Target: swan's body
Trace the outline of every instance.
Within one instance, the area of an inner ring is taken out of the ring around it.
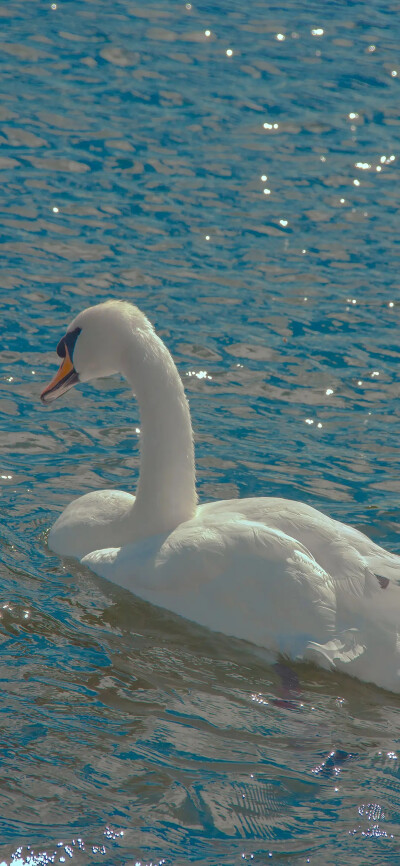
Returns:
[[[337,667],[361,679],[400,692],[400,637],[398,633],[400,608],[400,558],[379,547],[361,533],[302,503],[274,498],[231,500],[197,505],[192,434],[189,410],[181,381],[170,354],[144,315],[134,306],[114,301],[84,310],[73,322],[58,348],[64,359],[60,372],[41,395],[46,403],[77,382],[118,372],[127,378],[139,402],[141,417],[141,468],[136,497],[120,491],[108,490],[90,493],[70,503],[55,523],[49,535],[49,546],[59,554],[77,557],[99,575],[160,606],[217,631],[248,640],[294,658],[312,659],[324,667]]]

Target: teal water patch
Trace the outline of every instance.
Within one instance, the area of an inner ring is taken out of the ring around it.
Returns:
[[[2,648],[0,861],[8,866],[70,862],[85,864],[240,864],[396,864],[399,844],[398,699],[375,688],[301,665],[286,677],[256,648],[205,631],[121,592],[71,561],[62,562],[46,548],[47,531],[57,515],[77,494],[114,486],[134,492],[139,470],[139,412],[125,384],[118,377],[77,388],[47,411],[38,395],[57,367],[56,346],[70,320],[86,306],[115,296],[141,305],[172,352],[186,385],[194,422],[200,500],[268,494],[298,498],[360,529],[398,554],[399,447],[397,434],[399,269],[399,20],[397,4],[360,3],[296,4],[191,3],[65,2],[30,4],[17,0],[1,5],[0,210],[2,339],[1,343],[0,452],[2,575],[0,634]]]

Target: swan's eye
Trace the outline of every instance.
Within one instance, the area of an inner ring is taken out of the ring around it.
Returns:
[[[73,353],[76,341],[82,329],[78,327],[72,331],[68,332],[60,341],[57,347],[57,353],[60,358],[65,358],[67,350],[70,359],[72,360]]]
[[[65,342],[65,338],[62,338],[58,344],[57,347],[56,352],[57,350],[57,355],[62,358],[65,358],[66,352]]]

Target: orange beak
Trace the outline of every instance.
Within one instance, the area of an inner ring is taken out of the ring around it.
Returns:
[[[65,356],[61,365],[58,371],[52,380],[43,391],[41,395],[41,399],[44,404],[49,403],[56,399],[67,391],[79,381],[79,377],[73,365],[68,352],[67,347],[65,351]]]

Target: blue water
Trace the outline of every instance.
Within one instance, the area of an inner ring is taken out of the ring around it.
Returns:
[[[54,3],[5,0],[0,7],[1,339],[0,456],[2,564],[0,606],[1,675],[0,860],[2,866],[45,863],[234,866],[242,862],[357,866],[400,862],[399,699],[378,689],[304,665],[286,673],[249,645],[208,633],[112,587],[72,561],[62,562],[47,549],[46,534],[56,515],[77,494],[111,485],[133,491],[138,475],[138,412],[125,384],[117,378],[77,388],[47,410],[39,402],[39,393],[56,368],[55,347],[72,317],[87,305],[115,296],[140,304],[172,351],[189,393],[195,431],[200,499],[267,494],[299,498],[357,527],[399,554],[400,451],[398,447],[400,135],[399,7],[397,2],[252,2],[199,3],[66,0]]]

